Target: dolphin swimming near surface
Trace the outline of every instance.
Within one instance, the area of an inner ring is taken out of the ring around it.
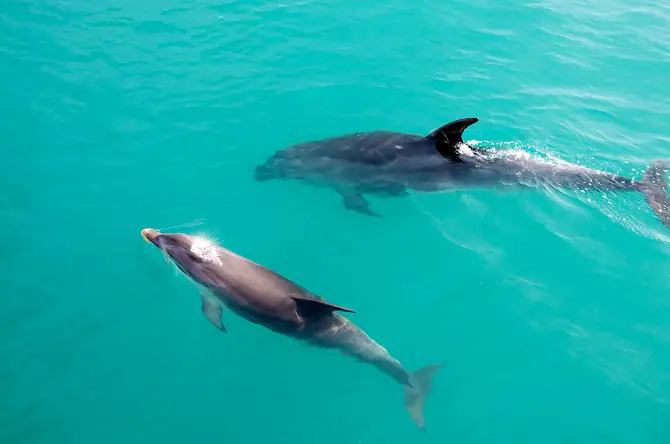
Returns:
[[[439,364],[426,367],[410,373],[380,345],[373,340],[361,329],[338,312],[354,313],[352,310],[330,303],[274,272],[226,249],[205,238],[180,233],[172,234],[162,233],[149,227],[141,232],[143,238],[160,249],[169,260],[173,262],[182,273],[201,289],[201,308],[206,318],[221,331],[226,332],[222,317],[222,307],[226,307],[238,315],[253,323],[261,325],[274,332],[294,338],[315,346],[336,349],[359,360],[373,365],[402,385],[405,392],[405,406],[412,419],[420,429],[424,428],[423,410],[425,399],[431,389],[432,378],[443,365]]]
[[[382,196],[405,196],[408,189],[426,192],[471,188],[486,188],[512,186],[530,187],[545,184],[563,188],[611,191],[638,191],[643,193],[648,203],[663,224],[670,228],[670,202],[667,190],[667,166],[665,162],[652,163],[641,181],[565,162],[555,163],[529,156],[520,156],[518,151],[506,150],[488,150],[467,145],[461,137],[465,129],[477,122],[478,118],[464,118],[446,124],[425,136],[387,131],[378,131],[347,134],[322,140],[299,143],[276,152],[262,165],[256,166],[255,179],[261,181],[276,179],[293,179],[302,180],[315,186],[333,188],[342,196],[344,205],[348,209],[372,216],[383,217],[371,209],[363,194],[374,194]]]

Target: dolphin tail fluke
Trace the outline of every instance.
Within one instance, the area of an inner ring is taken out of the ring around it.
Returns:
[[[667,179],[668,171],[668,166],[667,162],[662,161],[658,161],[651,164],[645,174],[642,180],[636,184],[636,189],[644,194],[647,202],[659,219],[666,227],[670,228],[670,198],[668,194],[668,183]]]
[[[424,429],[424,418],[423,411],[426,397],[430,392],[432,388],[432,379],[439,369],[443,368],[443,363],[422,368],[410,374],[410,380],[412,387],[405,386],[405,407],[409,413],[412,419],[420,429]]]

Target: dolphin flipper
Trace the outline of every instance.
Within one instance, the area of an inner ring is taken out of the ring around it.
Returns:
[[[210,322],[221,331],[225,333],[227,331],[222,321],[222,308],[220,304],[215,300],[201,293],[202,306],[201,308],[203,313]]]
[[[400,197],[406,197],[410,195],[407,189],[404,185],[396,184],[389,184],[383,188],[386,193],[391,196]]]
[[[355,211],[366,215],[381,218],[385,217],[375,212],[370,209],[370,202],[365,199],[360,193],[350,192],[346,192],[338,189],[338,193],[343,197],[343,203],[345,207],[349,210]]]

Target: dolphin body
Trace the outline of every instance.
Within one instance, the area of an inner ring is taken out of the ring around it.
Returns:
[[[402,385],[405,392],[405,407],[419,428],[424,429],[423,407],[427,394],[431,391],[432,378],[443,364],[429,366],[410,373],[380,345],[373,340],[361,329],[338,312],[355,313],[349,309],[331,303],[272,271],[213,243],[201,237],[184,234],[164,234],[148,227],[141,232],[143,238],[157,247],[176,265],[181,272],[201,289],[201,309],[207,319],[222,332],[226,332],[222,317],[222,308],[226,307],[238,315],[253,323],[261,325],[274,332],[294,338],[319,347],[336,349],[359,360],[373,365]]]
[[[664,225],[670,227],[670,203],[667,191],[667,165],[663,162],[652,163],[642,179],[638,181],[629,178],[568,163],[553,163],[509,150],[490,150],[468,146],[463,142],[462,135],[466,128],[477,122],[478,118],[464,118],[446,124],[425,136],[385,131],[378,131],[350,134],[314,141],[300,143],[276,152],[262,165],[256,166],[255,180],[288,179],[304,180],[314,186],[334,188],[342,197],[344,206],[348,209],[372,216],[383,217],[371,209],[363,194],[375,194],[379,196],[405,196],[408,189],[426,192],[471,188],[518,186],[529,187],[545,184],[564,188],[621,191],[638,191],[644,194],[648,203]]]

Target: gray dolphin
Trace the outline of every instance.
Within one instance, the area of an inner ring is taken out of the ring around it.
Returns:
[[[222,307],[226,307],[238,315],[253,323],[261,325],[274,332],[294,338],[316,346],[336,349],[359,360],[373,365],[402,385],[405,392],[405,406],[413,420],[419,428],[424,429],[423,406],[427,395],[431,389],[432,378],[443,365],[432,365],[410,373],[380,345],[373,340],[361,329],[336,311],[354,313],[352,310],[332,304],[272,271],[232,252],[204,238],[180,233],[166,235],[148,227],[140,232],[143,238],[157,247],[177,266],[182,273],[201,289],[201,308],[206,318],[221,331],[226,332],[222,317]]]
[[[477,122],[478,118],[464,118],[444,125],[425,136],[385,131],[362,132],[297,144],[276,152],[262,165],[256,166],[255,179],[259,181],[274,179],[295,179],[305,181],[315,186],[334,188],[343,198],[344,207],[370,216],[383,217],[371,209],[363,194],[375,194],[383,196],[407,196],[407,189],[430,192],[454,189],[514,186],[530,187],[545,184],[566,188],[624,191],[638,191],[644,194],[648,203],[664,225],[670,227],[670,203],[667,191],[667,165],[663,162],[652,163],[641,181],[568,163],[554,163],[510,150],[490,150],[468,146],[463,142],[462,135],[466,128]]]

